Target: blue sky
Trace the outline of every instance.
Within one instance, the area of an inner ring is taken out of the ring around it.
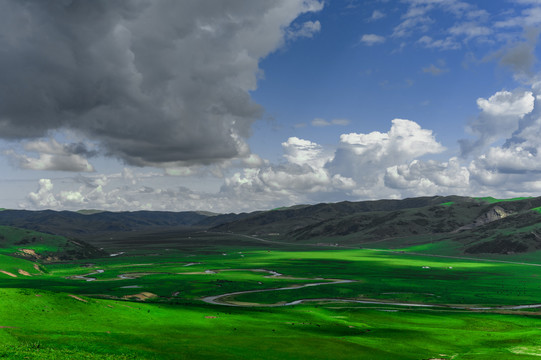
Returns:
[[[452,0],[403,0],[341,1],[295,0],[269,1],[239,0],[210,1],[40,2],[1,0],[0,121],[0,207],[34,209],[179,210],[208,210],[218,212],[249,211],[303,203],[454,194],[503,197],[538,195],[541,189],[541,115],[538,41],[541,30],[541,0],[469,1]]]

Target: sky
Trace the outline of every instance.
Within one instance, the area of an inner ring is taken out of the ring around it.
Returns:
[[[499,198],[541,195],[541,78],[538,43],[541,32],[541,0],[218,0],[94,0],[0,0],[0,208],[27,209],[136,211],[141,210],[244,212],[301,204],[442,195],[491,196]]]

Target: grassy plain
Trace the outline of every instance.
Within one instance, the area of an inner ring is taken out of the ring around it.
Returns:
[[[536,308],[510,309],[511,306],[537,304],[541,298],[541,267],[537,262],[515,263],[433,256],[417,253],[418,248],[393,251],[291,245],[221,234],[198,233],[175,239],[172,235],[161,242],[134,242],[141,245],[122,248],[127,242],[117,240],[108,250],[122,255],[95,259],[42,264],[38,261],[0,255],[0,270],[13,274],[0,273],[0,358],[19,359],[384,359],[534,359],[541,357],[541,312]],[[204,297],[240,292],[253,291],[218,299],[216,304],[203,302]],[[302,299],[313,300],[289,306],[274,306]],[[292,287],[318,283],[322,285],[297,288]],[[339,280],[351,280],[347,283],[332,283]],[[30,276],[21,274],[18,269],[26,271]],[[245,306],[230,306],[242,302]]]

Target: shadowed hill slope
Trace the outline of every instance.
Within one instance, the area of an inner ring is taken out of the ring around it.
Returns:
[[[297,231],[302,233],[303,229],[307,231],[310,227],[325,226],[329,225],[328,231],[323,231],[308,237],[332,235],[344,235],[353,231],[344,231],[340,225],[345,226],[351,222],[354,215],[376,217],[378,213],[384,216],[393,212],[438,205],[445,203],[471,203],[476,205],[480,203],[470,198],[456,196],[436,197],[424,197],[399,200],[383,200],[356,202],[324,203],[310,206],[286,208],[257,213],[242,219],[217,226],[212,230],[255,234],[260,235],[271,233],[289,234],[298,237],[291,233]],[[387,220],[381,219],[376,225],[381,224]]]
[[[26,229],[22,229],[8,226],[0,226],[0,254],[8,255],[35,261],[45,262],[100,257],[108,254],[83,241],[79,240],[69,239],[63,236],[48,234]]]
[[[387,243],[389,248],[398,248],[447,241],[451,241],[459,253],[477,254],[482,253],[497,253],[501,254],[533,251],[541,249],[541,215],[538,209],[541,205],[541,198],[532,198],[502,201],[453,196],[445,197],[436,196],[401,200],[382,200],[373,202],[322,204],[295,209],[288,209],[261,213],[239,220],[214,227],[212,231],[218,231],[247,234],[304,243],[332,243],[364,246],[375,243]]]
[[[241,234],[299,244],[337,244],[368,247],[372,244],[387,248],[403,248],[425,244],[444,243],[456,253],[466,254],[495,253],[501,254],[533,251],[541,248],[541,197],[501,200],[490,198],[475,198],[456,196],[434,196],[395,200],[386,200],[355,202],[324,203],[313,205],[299,205],[267,211],[237,214],[215,214],[196,212],[159,212],[147,211],[125,212],[105,212],[93,211],[82,213],[63,211],[42,211],[6,210],[0,212],[0,225],[12,226],[85,240],[97,246],[106,248],[109,240],[128,246],[136,239],[138,244],[151,245],[154,241],[158,246],[162,237],[167,238],[167,244],[172,244],[176,241],[195,241],[185,233],[204,230],[215,233]]]
[[[120,232],[146,230],[150,230],[158,228],[169,228],[187,226],[192,226],[210,216],[194,212],[172,212],[150,211],[122,212],[97,212],[88,214],[66,211],[54,211],[50,210],[38,211],[14,210],[5,210],[0,212],[0,224],[35,230],[53,234],[83,238],[87,235],[93,236],[100,233]]]

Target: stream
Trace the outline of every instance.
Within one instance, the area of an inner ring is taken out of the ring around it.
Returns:
[[[77,275],[65,277],[68,279],[73,279],[89,281],[95,281],[98,279],[94,277],[87,277],[89,276],[102,273],[105,271],[103,269],[99,269],[95,271],[87,274],[81,275]]]
[[[253,290],[241,291],[219,295],[205,297],[200,300],[210,304],[230,306],[268,306],[272,307],[279,306],[294,305],[306,300],[297,300],[293,302],[289,303],[281,304],[264,304],[244,305],[240,305],[225,301],[226,300],[221,300],[222,298],[232,296],[244,294],[253,293],[275,291],[281,291],[298,289],[308,287],[312,287],[316,286],[338,284],[355,282],[352,280],[338,280],[330,282],[323,282],[300,285],[288,287],[278,288],[274,288],[257,290]]]
[[[206,303],[216,305],[239,307],[276,307],[297,305],[302,303],[319,301],[340,302],[381,305],[407,307],[430,308],[465,310],[515,310],[541,308],[541,304],[508,305],[500,306],[463,306],[434,304],[412,303],[371,300],[364,300],[328,298],[299,299],[288,302],[271,304],[249,303],[235,303],[234,300],[226,300],[226,298],[238,295],[263,292],[278,291],[285,291],[317,286],[342,284],[356,282],[353,280],[332,280],[334,281],[312,283],[279,288],[274,288],[239,291],[218,295],[203,297],[201,300]],[[206,270],[210,273],[214,273],[222,271],[244,271],[265,272],[269,274],[265,277],[279,277],[284,275],[274,271],[263,269],[225,269],[223,270]],[[98,269],[96,271],[81,275],[76,275],[65,277],[68,279],[72,279],[90,281],[96,281],[97,278],[88,276],[102,273],[106,270]],[[122,274],[117,276],[121,279],[134,279],[138,277],[131,274]],[[121,288],[133,288],[140,287],[139,285],[130,285]],[[198,263],[190,263],[184,266],[190,266]]]
[[[541,308],[541,304],[514,305],[494,306],[463,306],[436,304],[411,303],[373,300],[364,300],[328,298],[299,299],[284,303],[267,304],[259,303],[237,303],[232,300],[226,300],[226,298],[233,296],[254,293],[276,291],[282,291],[293,290],[308,287],[327,285],[331,285],[356,282],[353,280],[336,280],[329,282],[320,282],[294,286],[278,288],[263,289],[240,291],[218,295],[204,297],[201,300],[206,303],[216,305],[239,307],[276,307],[296,305],[307,302],[315,302],[320,301],[353,303],[408,307],[431,308],[462,310],[515,310]],[[267,270],[257,269],[257,271],[262,271],[271,272]]]

